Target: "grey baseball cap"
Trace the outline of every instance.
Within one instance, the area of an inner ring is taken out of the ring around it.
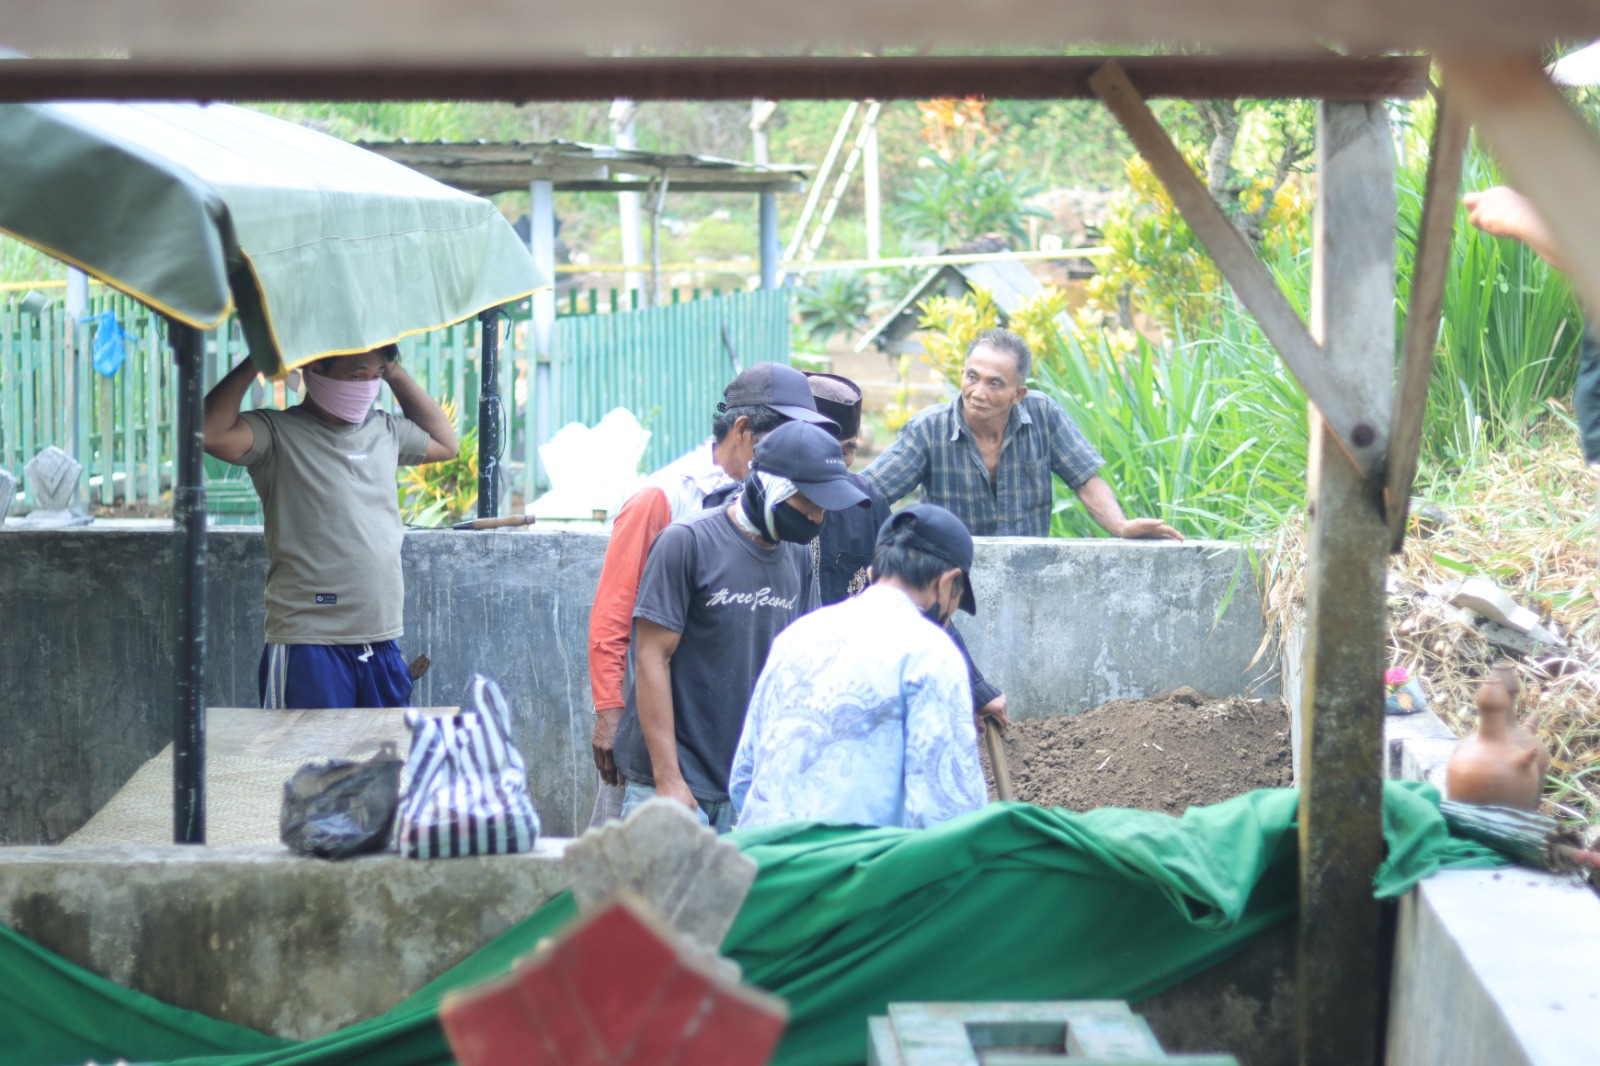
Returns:
[[[756,364],[743,371],[724,388],[724,408],[764,405],[793,420],[819,425],[833,434],[837,445],[838,426],[833,420],[819,412],[806,377],[799,371],[784,364],[766,362]]]

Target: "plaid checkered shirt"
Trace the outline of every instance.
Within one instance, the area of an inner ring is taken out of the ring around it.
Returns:
[[[1075,490],[1095,475],[1104,462],[1058,402],[1036,392],[1029,392],[1012,409],[1006,426],[995,476],[992,482],[979,447],[963,417],[960,399],[920,411],[902,430],[899,438],[863,472],[893,503],[921,484],[924,501],[941,505],[961,518],[973,535],[1048,536],[1053,505],[1052,472]]]

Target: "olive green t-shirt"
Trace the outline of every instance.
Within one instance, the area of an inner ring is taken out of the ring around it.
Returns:
[[[265,596],[265,642],[288,644],[357,644],[396,639],[403,634],[404,587],[401,560],[402,530],[396,484],[397,466],[421,463],[429,441],[427,433],[412,421],[374,410],[363,424],[332,426],[297,405],[287,410],[257,410],[243,413],[254,433],[254,444],[241,459],[262,502],[269,564]]]

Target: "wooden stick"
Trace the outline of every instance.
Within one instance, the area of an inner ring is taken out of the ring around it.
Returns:
[[[454,524],[451,528],[457,530],[480,530],[526,526],[535,524],[536,518],[531,515],[512,515],[498,517],[474,519]]]
[[[1250,245],[1220,208],[1127,77],[1119,61],[1110,60],[1089,77],[1090,84],[1124,128],[1228,282],[1251,313],[1312,402],[1318,408],[1357,467],[1365,473],[1377,468],[1385,453],[1387,421],[1361,402],[1362,392],[1341,381]]]
[[[1399,553],[1403,544],[1411,491],[1415,476],[1447,274],[1449,270],[1455,212],[1468,129],[1460,108],[1441,95],[1438,106],[1401,351],[1399,391],[1391,422],[1385,495],[1391,552]]]
[[[998,799],[1004,802],[1014,801],[1015,797],[1002,740],[998,728],[990,718],[984,716],[981,720],[984,744],[988,754]]]

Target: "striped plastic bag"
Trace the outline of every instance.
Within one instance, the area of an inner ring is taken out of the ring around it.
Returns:
[[[405,719],[413,734],[408,764],[410,781],[398,809],[394,830],[394,848],[406,857],[427,858],[517,853],[533,850],[540,830],[540,819],[528,793],[524,763],[510,738],[510,712],[497,683],[476,674],[471,686],[475,708],[449,717],[434,717],[407,710]]]

